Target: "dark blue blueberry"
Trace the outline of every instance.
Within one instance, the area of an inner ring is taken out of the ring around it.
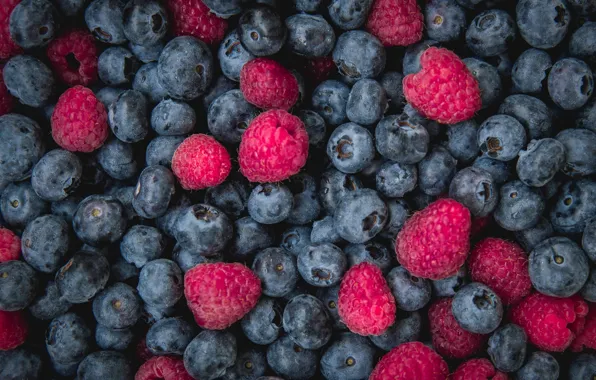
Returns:
[[[146,347],[155,355],[183,355],[186,348],[196,335],[196,327],[192,324],[179,317],[173,318],[166,318],[159,321],[152,325],[146,335]]]
[[[318,85],[313,92],[312,97],[312,107],[319,115],[323,117],[328,124],[335,126],[339,125],[347,120],[346,107],[350,92],[350,88],[345,84],[336,80],[327,80]]]
[[[379,235],[380,236],[387,239],[394,240],[406,221],[409,216],[409,208],[405,201],[401,199],[390,199],[386,201],[388,208],[389,214],[389,218],[383,230]]]
[[[147,135],[149,131],[149,119],[148,115],[149,105],[146,97],[141,92],[134,90],[127,90],[118,96],[117,100],[110,105],[108,115],[108,121],[111,129],[115,136],[120,140],[127,143],[134,143],[143,140]]]
[[[106,86],[101,88],[100,90],[95,93],[98,100],[104,104],[106,110],[108,110],[110,106],[118,97],[121,94],[125,91],[125,89],[113,87]],[[136,76],[135,79],[136,82]],[[141,68],[139,71],[140,72]]]
[[[383,72],[386,62],[386,55],[384,47],[378,39],[365,31],[357,30],[345,32],[339,36],[332,55],[334,62],[338,68],[339,73],[350,82],[354,82],[366,78],[373,78],[378,76]]]
[[[36,270],[45,273],[53,273],[61,266],[67,254],[70,243],[70,226],[65,220],[58,216],[52,215],[45,215],[35,219],[27,225],[21,238],[22,255],[24,260]]]
[[[60,376],[65,377],[69,376],[71,377],[76,376],[76,372],[80,363],[80,361],[70,362],[64,363],[52,361],[52,367],[54,371],[54,372]]]
[[[318,299],[311,295],[298,295],[290,300],[286,306],[283,313],[283,327],[288,335],[299,347],[309,350],[315,350],[320,348],[327,344],[331,338],[332,330],[332,325],[323,303]]]
[[[33,188],[38,195],[43,199],[47,201],[59,201],[64,199],[77,188],[81,180],[83,170],[81,161],[76,155],[68,151],[60,149],[55,149],[45,154],[33,168],[31,182]]]
[[[84,319],[73,313],[67,313],[53,319],[46,330],[45,342],[47,351],[54,366],[61,364],[64,366],[75,364],[74,369],[76,373],[76,365],[91,351],[92,332],[87,325]],[[74,375],[74,372],[69,375]]]
[[[214,13],[218,16],[222,18],[228,18],[235,15],[241,13],[243,4],[246,1],[240,0],[203,0],[204,4]]]
[[[262,379],[261,376],[265,374],[267,367],[265,353],[260,349],[253,348],[249,349],[245,349],[245,351],[238,353],[234,366],[227,368],[225,375],[220,379],[225,380],[241,380]]]
[[[300,274],[305,281],[310,284],[317,287],[327,287],[339,284],[343,275],[347,268],[348,264],[346,256],[342,250],[336,246],[330,243],[323,243],[321,244],[313,244],[308,247],[298,255],[297,263],[297,267]]]
[[[596,261],[596,220],[590,221],[592,222],[587,223],[585,228],[583,232],[582,241],[582,247],[587,255],[592,261]]]
[[[596,133],[586,129],[581,129],[568,129],[561,131],[555,138],[565,146],[566,156],[566,163],[562,171],[566,174],[572,177],[580,177],[590,175],[596,172]]]
[[[494,332],[492,336],[489,338],[487,351],[496,369],[503,372],[514,372],[521,368],[525,360],[527,345],[527,337],[525,331],[520,326],[513,324],[507,324]]]
[[[35,107],[39,108],[49,104],[54,94],[55,88],[55,80],[51,70],[41,61],[29,55],[19,55],[10,59],[5,65],[3,69],[3,76],[5,85],[11,95],[27,106]],[[33,0],[47,2],[46,0]]]
[[[339,284],[338,286],[318,288],[316,293],[316,297],[321,301],[325,308],[328,316],[329,316],[333,323],[333,330],[346,330],[347,328],[340,318],[338,310],[338,302]]]
[[[146,167],[140,174],[134,194],[132,204],[137,214],[144,218],[153,219],[162,216],[166,213],[171,197],[175,191],[175,187],[176,181],[174,176],[168,168],[160,165]]]
[[[596,302],[596,271],[591,269],[588,279],[582,288],[580,293],[583,299],[589,302]]]
[[[392,198],[402,197],[407,193],[413,190],[416,186],[418,178],[418,171],[416,165],[400,164],[396,162],[386,161],[381,167],[376,176],[376,189],[384,195],[384,196]]]
[[[16,349],[5,351],[0,351],[0,378],[7,380],[13,380],[26,379],[33,380],[42,378],[42,361],[38,355],[24,348],[16,348]]]
[[[531,48],[526,50],[518,57],[513,66],[512,73],[513,91],[530,94],[539,94],[545,89],[544,85],[549,71],[552,66],[552,61],[549,54],[542,50]]]
[[[97,344],[101,349],[106,350],[124,351],[131,345],[135,337],[133,331],[130,329],[114,329],[108,328],[100,324],[97,324],[95,334],[95,339]]]
[[[142,93],[153,103],[158,103],[168,96],[169,96],[167,91],[161,83],[158,77],[158,66],[157,62],[150,62],[140,67],[135,75],[132,87],[133,89]]]
[[[15,260],[0,262],[0,310],[5,311],[15,311],[24,309],[32,303],[36,296],[38,288],[39,282],[37,275],[34,269],[22,261]]]
[[[293,195],[293,206],[288,217],[284,221],[291,224],[302,225],[312,223],[319,215],[321,208],[318,197],[316,180],[310,175],[305,173],[301,173],[292,177],[289,182],[288,185]]]
[[[387,247],[377,242],[370,242],[363,244],[349,244],[344,249],[350,267],[365,262],[371,263],[376,265],[381,269],[383,273],[387,273],[393,265],[392,254],[387,248]]]
[[[548,238],[552,237],[554,235],[554,231],[552,226],[548,219],[541,216],[538,222],[535,226],[519,231],[515,231],[515,237],[517,241],[528,253],[537,245]]]
[[[319,355],[317,350],[308,350],[300,347],[287,335],[282,337],[270,345],[267,350],[267,361],[270,367],[278,374],[287,379],[307,379],[315,376],[319,360]]]
[[[312,228],[307,226],[295,226],[290,228],[283,232],[280,245],[282,248],[296,256],[297,256],[308,247],[311,243],[310,239]]]
[[[340,243],[342,239],[337,232],[334,225],[334,221],[332,216],[327,216],[320,220],[314,221],[313,224],[310,239],[312,244],[325,243],[330,243],[335,244]]]
[[[369,125],[376,124],[383,116],[387,108],[388,104],[386,92],[378,81],[371,79],[361,79],[352,87],[346,107],[348,119],[353,122],[364,125]]]
[[[510,47],[516,36],[516,27],[513,18],[505,11],[497,9],[490,9],[479,14],[473,19],[466,32],[466,43],[473,53],[482,57],[491,56],[495,56],[504,52]]]
[[[539,187],[543,186],[551,180],[555,175],[565,164],[565,148],[563,144],[557,140],[549,138],[538,140],[532,140],[528,145],[526,150],[521,150],[519,154],[519,158],[516,165],[516,169],[519,179],[528,186]]]
[[[478,145],[481,151],[486,154],[491,158],[502,161],[510,161],[517,157],[518,153],[526,144],[526,133],[521,123],[517,121],[514,117],[506,115],[494,115],[485,120],[480,126],[478,133]]]
[[[110,280],[118,282],[124,282],[130,280],[136,279],[141,271],[134,265],[127,262],[121,257],[117,257],[114,261],[111,266],[110,275]]]
[[[477,143],[478,124],[473,120],[470,120],[447,126],[447,140],[445,146],[451,155],[460,162],[464,163],[468,163],[474,159],[478,155],[479,149]]]
[[[569,11],[565,2],[561,0],[519,0],[516,5],[516,10],[517,24],[520,33],[524,40],[533,47],[543,49],[549,49],[554,47],[562,41],[566,34],[569,27],[571,16]]]
[[[332,27],[322,16],[299,13],[286,18],[285,23],[287,30],[287,38],[286,47],[293,53],[301,56],[312,57],[324,57],[330,54],[335,44],[335,34]]]
[[[44,146],[42,130],[36,122],[26,116],[15,114],[0,115],[0,178],[6,181],[21,181],[29,177],[34,166],[43,155],[45,150]]]
[[[73,219],[73,229],[79,239],[88,244],[94,246],[100,246],[110,244],[116,242],[124,235],[127,223],[125,215],[125,211],[121,203],[113,197],[102,195],[91,195],[83,200],[79,205]]]
[[[233,366],[236,360],[237,352],[237,345],[235,336],[231,332],[206,330],[195,337],[187,347],[184,353],[184,365],[189,374],[194,378],[198,379],[213,380],[225,374],[227,368]]]
[[[313,13],[317,12],[317,11],[321,5],[322,0],[294,0],[296,10],[299,12]]]
[[[334,218],[335,225],[338,233],[342,238],[352,243],[363,243],[371,239],[379,233],[383,228],[388,219],[388,209],[386,204],[379,196],[377,192],[371,189],[361,189],[346,194],[339,202],[335,211]]]
[[[487,156],[479,156],[474,162],[472,166],[483,169],[490,173],[493,179],[496,184],[501,184],[507,182],[511,175],[511,165],[507,162],[494,159]]]
[[[274,243],[274,237],[271,231],[266,226],[259,223],[249,217],[238,218],[234,223],[234,228],[235,236],[232,244],[230,248],[232,255],[242,261],[259,250],[271,247]]]
[[[207,257],[195,252],[184,249],[180,245],[176,244],[172,252],[172,258],[178,265],[183,272],[186,272],[195,266],[202,263],[206,263],[223,262],[223,254],[219,253],[214,256]]]
[[[408,46],[404,54],[402,68],[403,66],[403,76],[416,73],[420,71],[421,67],[420,62],[420,58],[423,53],[427,49],[432,46],[439,45],[439,42],[431,39],[425,40],[415,44]]]
[[[426,31],[429,38],[441,42],[454,41],[460,38],[466,28],[466,17],[465,12],[454,0],[439,0],[427,4],[424,11]]]
[[[566,182],[560,189],[554,204],[551,205],[550,214],[550,220],[556,232],[567,234],[578,234],[583,232],[588,222],[596,216],[596,204],[594,200],[596,196],[596,182],[586,179]]]
[[[491,174],[486,170],[471,166],[473,167],[467,167],[461,170],[454,176],[449,188],[449,197],[454,199],[466,206],[475,217],[484,217],[490,214],[496,207],[499,199],[499,195],[497,190],[497,186],[494,182]]]
[[[160,165],[170,168],[173,156],[179,145],[185,140],[186,136],[158,136],[151,140],[147,147],[145,154],[145,159],[147,166]]]
[[[326,379],[331,380],[360,379],[366,379],[371,373],[375,364],[375,349],[366,337],[347,332],[341,334],[325,351],[321,359],[321,372]]]
[[[258,115],[259,111],[252,105],[246,101],[240,90],[235,89],[224,93],[216,98],[211,104],[208,109],[207,120],[207,126],[215,138],[222,142],[235,144],[240,142],[244,132],[253,119]]]
[[[556,359],[550,354],[545,352],[537,351],[530,355],[527,361],[516,373],[517,379],[520,380],[557,380],[559,377],[559,365]]]
[[[433,295],[436,297],[453,297],[456,293],[463,286],[468,283],[467,270],[465,266],[461,266],[455,275],[439,280],[432,280],[431,284],[433,289]]]
[[[138,171],[138,167],[133,150],[133,145],[123,142],[117,138],[113,138],[105,143],[97,152],[97,160],[102,169],[111,177],[118,180],[125,180],[130,179],[136,176]]]
[[[592,94],[594,89],[594,80],[592,72],[587,64],[579,59],[571,58],[566,58],[558,61],[553,65],[548,77],[548,90],[550,97],[556,105],[565,110],[574,110],[582,107],[588,100]]]
[[[16,44],[25,49],[39,48],[48,44],[53,38],[57,36],[60,28],[60,16],[52,3],[47,0],[23,0],[15,7],[10,15],[9,25],[10,37]]]
[[[144,63],[155,62],[158,60],[162,50],[165,45],[164,41],[160,41],[150,45],[138,45],[133,43],[129,43],[128,48],[140,61]]]
[[[499,113],[511,116],[517,119],[524,127],[527,133],[528,139],[540,139],[553,136],[552,116],[552,112],[546,104],[537,98],[530,96],[521,94],[519,95],[511,95],[506,98],[499,108]]]
[[[183,100],[192,100],[205,93],[212,81],[214,72],[214,63],[211,51],[204,42],[190,36],[181,36],[170,40],[164,48],[158,61],[158,77],[161,84],[171,97]]]
[[[272,297],[282,297],[293,291],[296,286],[298,279],[298,273],[295,260],[293,256],[281,248],[267,248],[256,255],[251,268],[260,279],[263,294]]]
[[[405,102],[402,83],[403,79],[403,75],[401,73],[393,71],[385,71],[381,77],[379,81],[381,85],[384,89],[387,97],[388,106],[388,110],[392,112],[396,112],[401,109]]]
[[[124,85],[132,83],[135,74],[139,68],[140,65],[136,57],[128,50],[122,47],[112,47],[103,51],[99,57],[98,62],[98,72],[100,80],[108,86],[113,86]]]
[[[503,304],[499,297],[488,287],[482,283],[473,282],[461,288],[454,296],[451,309],[454,316],[460,327],[470,332],[480,334],[488,334],[494,331],[500,325],[503,315]]]
[[[536,246],[529,255],[529,272],[530,278],[535,289],[544,294],[555,297],[569,297],[578,292],[583,286],[587,280],[590,272],[589,261],[582,249],[574,242],[564,237],[554,237],[546,240]]]
[[[9,184],[4,190],[0,202],[0,209],[4,222],[9,226],[16,228],[24,228],[30,222],[41,215],[46,214],[49,210],[48,204],[41,199],[34,191],[29,181],[14,183]]]
[[[132,205],[134,195],[135,187],[131,186],[116,185],[106,190],[106,194],[114,197],[121,202],[124,207],[126,216],[129,221],[138,216]]]
[[[442,125],[435,121],[427,119],[420,114],[411,104],[408,103],[404,106],[402,115],[400,117],[402,121],[408,122],[412,125],[420,125],[424,127],[427,131],[429,135],[431,141],[438,139],[442,133],[443,128]]]
[[[327,127],[324,119],[317,113],[311,110],[300,110],[297,114],[303,122],[309,137],[309,144],[312,146],[317,147],[321,145],[325,142],[326,132]]]
[[[187,194],[183,192],[179,192],[175,194],[171,201],[167,212],[161,217],[156,219],[156,226],[164,233],[168,236],[174,238],[176,226],[177,226],[177,219],[180,213],[186,209],[186,208],[192,204]]]
[[[211,103],[221,95],[229,91],[239,88],[239,83],[233,81],[229,79],[223,75],[219,75],[215,80],[213,80],[210,86],[202,98],[202,103],[205,110],[208,110]]]
[[[418,185],[421,191],[432,196],[437,196],[447,190],[451,181],[455,174],[456,170],[457,160],[451,156],[446,148],[436,145],[418,164]]]
[[[141,316],[141,312],[142,302],[135,289],[124,283],[115,283],[115,284],[98,293],[93,302],[93,313],[98,323],[109,328],[119,329],[131,327],[138,321]]]
[[[384,118],[378,123],[375,130],[376,146],[378,152],[387,159],[401,163],[408,164],[414,164],[419,162],[427,155],[430,137],[428,131],[420,124],[413,122],[406,113],[399,115],[391,115]]]
[[[331,0],[331,1],[328,7],[329,17],[336,26],[344,30],[348,30],[357,29],[364,25],[367,19],[369,11],[372,5],[372,0]]]
[[[56,285],[63,299],[73,304],[86,303],[105,287],[108,281],[110,273],[110,268],[108,260],[104,256],[82,251],[75,254],[56,274],[55,279]]]
[[[518,180],[514,180],[503,185],[499,192],[499,203],[496,208],[493,215],[496,222],[503,228],[510,231],[521,231],[535,226],[538,222],[545,208],[544,201],[536,190],[527,186]]]
[[[571,56],[579,58],[585,61],[593,67],[596,62],[596,22],[586,22],[572,34],[569,44],[569,52]]]
[[[280,51],[286,40],[287,31],[283,21],[278,13],[274,8],[265,6],[256,6],[244,12],[238,22],[237,30],[241,43],[248,52],[255,56],[267,56],[272,55]]]
[[[196,114],[193,108],[188,104],[182,101],[178,101],[173,99],[164,99],[154,107],[151,113],[151,126],[154,131],[160,135],[171,136],[185,135],[193,132],[196,122]]]
[[[431,300],[431,288],[430,281],[425,279],[413,276],[403,267],[399,266],[392,269],[386,277],[387,282],[396,301],[396,305],[402,310],[409,311],[415,311],[424,307]]]
[[[218,59],[222,72],[228,79],[239,82],[240,78],[240,72],[244,64],[256,57],[248,51],[241,43],[239,38],[238,31],[235,30],[230,32],[221,43],[218,50]]]
[[[273,224],[280,223],[288,217],[293,207],[293,196],[288,187],[280,183],[275,184],[261,184],[254,188],[249,197],[247,205],[249,215],[256,221],[263,224]]]
[[[46,285],[44,293],[40,295],[30,304],[28,309],[32,316],[40,320],[50,320],[66,313],[72,305],[62,297],[54,281],[50,280]]]
[[[401,344],[418,340],[422,330],[422,318],[419,312],[402,312],[398,310],[398,313],[394,324],[387,329],[383,334],[369,337],[373,344],[382,350],[389,351]]]
[[[584,107],[577,111],[576,115],[575,124],[577,128],[584,128],[596,133],[596,98],[592,98]]]
[[[115,45],[118,45],[126,42],[126,37],[124,33],[123,22],[123,12],[127,2],[124,0],[94,0],[87,8],[85,12],[85,21],[88,28],[98,41]]]
[[[137,288],[140,296],[146,304],[151,306],[167,308],[175,305],[178,300],[183,296],[184,284],[183,278],[184,274],[175,262],[167,259],[158,259],[150,262],[143,266],[139,276],[139,282]]]
[[[245,336],[253,343],[261,345],[267,345],[275,341],[279,336],[282,330],[282,310],[274,299],[265,296],[260,298],[257,304],[241,321],[241,326]]]
[[[100,380],[104,379],[117,380],[129,380],[133,378],[135,372],[132,364],[124,354],[114,351],[99,351],[90,354],[81,362],[77,370],[77,380]]]
[[[574,357],[569,367],[568,378],[573,380],[578,379],[588,379],[593,378],[596,374],[596,354],[590,353],[584,353],[578,355]]]
[[[476,58],[465,58],[463,61],[470,72],[476,79],[478,83],[481,95],[482,104],[482,108],[486,108],[496,103],[496,101],[500,98],[503,91],[501,77],[496,68],[488,63]]]
[[[174,306],[170,307],[166,307],[162,305],[157,306],[145,304],[143,306],[143,312],[142,316],[143,322],[149,325],[152,325],[165,318],[173,317],[177,312]]]
[[[363,187],[362,182],[355,176],[343,173],[335,169],[328,169],[322,174],[320,183],[319,198],[323,207],[328,214],[332,215],[336,209],[337,205],[348,193],[353,192]]]
[[[158,0],[133,0],[128,2],[123,12],[123,28],[125,36],[130,42],[140,45],[151,45],[160,42],[165,36],[168,30],[168,16],[165,8]]]
[[[205,203],[218,207],[228,215],[238,217],[246,210],[250,189],[246,181],[242,179],[231,179],[215,187],[208,188],[205,194]]]

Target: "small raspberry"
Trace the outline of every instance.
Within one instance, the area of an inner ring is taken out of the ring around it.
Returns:
[[[271,110],[261,114],[254,119],[243,134],[239,149],[239,163],[242,174],[251,182],[278,182],[286,179],[293,175],[298,173],[305,164],[308,158],[309,138],[303,123],[299,118],[283,110]]]
[[[202,40],[208,44],[218,44],[224,37],[228,24],[226,20],[216,16],[201,0],[167,0],[166,4],[169,10],[173,27],[173,31],[176,36],[190,35]]]
[[[9,28],[9,22],[10,16],[13,10],[22,0],[2,0],[0,3],[0,60],[7,60],[12,57],[22,53],[22,49],[11,39]]]
[[[24,314],[20,311],[11,312],[7,311],[0,311],[0,351],[13,349],[23,344],[27,338],[28,332],[28,326]]]
[[[109,133],[109,129],[107,121],[107,113],[103,103],[101,103],[90,89],[80,86],[76,86],[67,90],[61,95],[56,104],[51,118],[52,136],[55,142],[64,149],[75,152],[91,152],[101,147],[107,138]]]
[[[14,234],[11,230],[4,228],[0,227],[0,263],[13,260],[18,260],[21,254],[21,241],[19,237]]]
[[[187,272],[184,279],[185,289],[185,295],[189,308],[192,312],[198,325],[204,329],[220,330],[225,329],[239,320],[255,306],[261,294],[261,284],[259,278],[247,267],[239,263],[208,263],[197,265]]]
[[[586,302],[578,296],[567,298],[558,298],[552,297],[538,293],[533,293],[525,298],[511,310],[510,317],[511,321],[524,328],[530,342],[539,348],[546,351],[561,352],[567,349],[575,337],[575,335],[571,329],[573,323],[578,319],[587,315],[588,309]],[[577,330],[581,329],[576,326]]]
[[[380,40],[384,46],[407,46],[416,43],[422,38],[424,23],[423,16],[417,3],[416,0],[375,0],[370,10],[366,25],[366,29]]]
[[[439,354],[450,358],[463,359],[473,355],[480,351],[487,340],[488,336],[469,332],[460,327],[452,313],[452,298],[444,298],[436,301],[429,309],[428,313],[431,336],[433,345]]]
[[[437,200],[407,220],[404,226],[398,234],[395,246],[398,261],[414,276],[436,280],[448,277],[456,273],[459,268],[464,264],[469,252],[469,239],[471,227],[471,217],[468,209],[453,199],[446,198]]]
[[[404,94],[408,102],[425,117],[446,124],[453,124],[470,119],[482,107],[479,86],[475,78],[469,71],[461,59],[454,53],[444,48],[430,47],[420,57],[421,70],[417,73],[407,75],[403,81]]]
[[[180,358],[164,356],[158,356],[150,359],[140,366],[135,376],[135,380],[193,380],[193,377],[189,375],[184,366],[184,361]]]
[[[75,29],[64,34],[50,42],[46,52],[49,60],[55,72],[60,79],[69,86],[80,85],[87,86],[97,81],[98,75],[98,55],[94,37],[88,31],[80,29]]]
[[[528,261],[527,256],[521,247],[514,243],[495,238],[487,238],[477,244],[468,259],[468,268],[471,274],[473,281],[480,282],[490,287],[501,299],[505,305],[514,304],[518,302],[530,293],[532,286],[528,270]]]
[[[8,90],[5,84],[3,76],[3,66],[0,66],[0,116],[7,114],[11,112],[14,106],[14,99]]]
[[[340,318],[352,332],[365,336],[372,335],[380,335],[395,322],[396,308],[395,300],[379,267],[366,261],[350,268],[343,277],[338,294],[338,310]]]
[[[507,380],[508,378],[507,374],[497,371],[488,359],[481,358],[479,359],[471,359],[461,364],[452,375],[450,379],[454,380]]]
[[[591,303],[589,306],[589,312],[585,318],[578,317],[571,327],[572,331],[576,337],[570,347],[571,351],[578,352],[582,351],[586,348],[591,349],[596,349],[596,304]],[[579,326],[577,326],[579,321],[581,325],[583,321],[583,326]]]
[[[231,160],[228,151],[214,137],[203,134],[194,134],[185,139],[178,147],[175,152],[172,159],[172,169],[184,189],[191,190],[198,190],[219,185],[224,182],[231,170]]]
[[[304,65],[304,73],[306,78],[310,80],[313,85],[317,85],[331,76],[333,72],[337,70],[337,67],[334,62],[331,56],[325,57],[318,57],[307,59]]]
[[[447,364],[440,355],[430,348],[420,342],[404,343],[394,348],[388,353],[384,355],[375,367],[368,380],[404,380],[413,379],[436,380],[443,380],[447,379],[449,372]]]
[[[294,75],[277,61],[267,58],[257,58],[250,61],[243,66],[240,73],[240,88],[246,101],[260,108],[267,109],[281,109],[288,110],[295,104],[299,96],[299,88],[297,79]]]

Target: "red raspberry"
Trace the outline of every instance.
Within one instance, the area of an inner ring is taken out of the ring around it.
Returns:
[[[14,99],[8,90],[5,84],[3,77],[3,66],[0,66],[0,116],[7,114],[11,112],[14,106]]]
[[[194,134],[185,139],[176,150],[172,159],[172,169],[184,189],[191,190],[198,190],[219,185],[224,182],[231,170],[231,160],[228,151],[214,137],[203,134]]]
[[[407,46],[416,43],[422,38],[424,23],[423,16],[417,3],[416,0],[374,0],[367,20],[366,29],[380,40],[384,46]]]
[[[14,234],[11,230],[4,228],[0,227],[0,263],[13,260],[18,260],[20,256],[21,252],[21,241],[19,237]]]
[[[481,107],[480,89],[477,81],[460,58],[454,53],[444,48],[430,47],[420,57],[421,70],[417,73],[407,75],[403,81],[404,94],[407,101],[426,118],[434,120],[444,124],[453,124],[470,119]]]
[[[530,293],[532,286],[528,270],[528,261],[527,256],[521,247],[514,243],[495,238],[487,238],[477,244],[475,248],[470,255],[468,261],[468,268],[474,281],[483,283],[491,288],[501,299],[505,305],[514,304],[518,302]]]
[[[176,36],[189,35],[200,39],[208,44],[217,44],[223,39],[228,23],[225,19],[218,17],[204,4],[202,0],[167,0],[166,3],[170,13],[173,26],[173,31]]]
[[[375,367],[368,380],[402,380],[413,379],[436,380],[443,380],[447,379],[449,372],[447,364],[440,355],[430,348],[420,342],[404,343],[394,348],[388,353],[384,355]]]
[[[574,323],[578,318],[585,317],[588,311],[588,306],[580,297],[576,296],[568,298],[558,298],[552,297],[538,293],[534,293],[525,298],[511,310],[510,317],[511,321],[524,328],[530,342],[542,350],[548,351],[561,352],[568,348],[575,337],[570,325]]]
[[[471,359],[461,364],[452,375],[450,379],[454,380],[507,380],[508,378],[507,374],[497,371],[488,359],[480,358],[482,359]]]
[[[582,351],[586,348],[591,349],[596,349],[596,304],[591,303],[589,306],[589,312],[585,318],[578,317],[571,327],[572,331],[576,337],[570,347],[571,351],[577,352]],[[581,326],[577,326],[579,321],[579,325],[584,324]]]
[[[68,32],[50,42],[46,52],[49,60],[55,72],[60,79],[69,86],[80,85],[87,86],[97,81],[98,75],[98,55],[94,37],[87,30],[77,29]]]
[[[449,358],[463,359],[473,355],[480,351],[487,340],[488,336],[469,332],[460,327],[452,313],[452,298],[443,298],[438,300],[430,307],[428,312],[429,322],[433,345],[439,354]]]
[[[240,88],[246,100],[250,103],[260,108],[267,109],[281,109],[288,110],[295,104],[299,96],[299,89],[298,82],[295,76],[281,64],[274,60],[267,58],[257,58],[250,61],[243,66],[240,73]]]
[[[64,149],[75,152],[91,152],[102,146],[109,134],[109,129],[107,119],[107,113],[103,104],[99,101],[91,90],[82,86],[76,86],[67,90],[61,95],[56,104],[51,118],[52,136],[55,142]]]
[[[448,277],[456,273],[459,268],[465,263],[470,248],[469,239],[471,227],[471,217],[468,209],[453,199],[446,198],[437,200],[422,211],[416,213],[407,221],[397,237],[395,247],[398,261],[414,276],[436,280]]]
[[[280,182],[299,172],[306,162],[308,157],[309,139],[303,123],[299,118],[283,110],[271,110],[261,114],[254,119],[244,133],[239,148],[239,163],[242,174],[251,182]]]
[[[0,60],[7,60],[12,57],[22,53],[22,49],[11,39],[9,28],[9,19],[13,10],[22,0],[2,0],[0,3]]]
[[[373,335],[380,335],[395,322],[396,308],[395,300],[380,269],[375,265],[367,262],[363,262],[350,268],[343,277],[338,294],[338,309],[339,315],[350,331],[364,336]]]
[[[192,378],[185,369],[183,360],[180,358],[164,356],[158,356],[150,359],[140,366],[135,376],[135,380],[193,380],[193,376]]]
[[[305,75],[314,85],[316,85],[325,80],[329,78],[330,76],[337,68],[331,56],[325,57],[317,57],[306,60],[304,69]]]
[[[198,325],[204,329],[220,330],[225,329],[239,320],[255,306],[261,294],[261,284],[259,278],[247,267],[239,263],[208,263],[197,265],[187,272],[184,279],[185,287],[185,294],[189,308],[192,312]]]
[[[13,349],[23,344],[27,338],[28,332],[28,326],[24,314],[20,311],[11,312],[7,311],[0,311],[0,351]]]

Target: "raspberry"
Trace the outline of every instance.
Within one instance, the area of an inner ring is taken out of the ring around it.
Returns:
[[[21,311],[9,312],[10,311],[0,311],[0,351],[13,349],[23,344],[27,337],[28,333],[28,328],[25,316]]]
[[[76,29],[68,32],[50,42],[46,52],[49,60],[55,72],[60,79],[69,86],[80,85],[86,86],[97,81],[98,75],[98,55],[94,37],[87,30]]]
[[[11,112],[14,106],[14,99],[8,90],[5,84],[3,76],[3,66],[0,66],[0,116],[7,114]]]
[[[471,359],[461,364],[452,375],[450,379],[453,380],[507,380],[508,376],[504,373],[497,371],[488,359],[480,358],[482,359]]]
[[[400,380],[413,379],[436,380],[443,380],[447,379],[449,372],[447,364],[440,355],[430,348],[420,342],[404,343],[394,348],[388,353],[382,357],[375,367],[368,380]]]
[[[21,252],[21,241],[19,237],[14,234],[11,230],[4,228],[0,227],[0,262],[3,262],[13,260],[18,260],[20,256]]]
[[[304,73],[306,77],[310,80],[312,84],[317,85],[321,82],[329,78],[330,76],[337,68],[331,56],[325,57],[318,57],[307,59],[304,65]]]
[[[469,239],[471,227],[471,218],[469,210],[455,200],[446,198],[437,200],[422,211],[416,213],[407,221],[397,237],[395,247],[398,261],[414,276],[436,280],[448,277],[456,273],[459,268],[464,264],[469,251]]]
[[[226,179],[231,170],[231,160],[228,151],[214,137],[203,134],[194,134],[185,139],[178,147],[175,152],[172,159],[172,169],[184,189],[191,190],[198,190],[219,185]]]
[[[470,119],[482,107],[479,86],[475,78],[469,71],[461,59],[454,53],[444,48],[430,47],[420,57],[421,70],[415,74],[410,74],[405,77],[403,83],[404,94],[408,102],[425,117],[446,124],[453,124]]]
[[[433,345],[439,354],[449,358],[464,359],[477,353],[484,345],[487,340],[488,336],[469,332],[460,327],[452,313],[452,298],[444,298],[436,301],[429,309],[428,313],[431,336]]]
[[[596,349],[596,304],[589,304],[589,312],[585,318],[578,318],[570,328],[576,337],[570,347],[571,351],[577,352],[582,351],[586,348],[591,349]],[[580,322],[579,325],[583,322],[583,326],[579,326],[577,322]]]
[[[251,182],[280,182],[299,172],[306,162],[308,157],[309,138],[303,123],[299,118],[283,110],[271,110],[261,114],[254,119],[243,134],[239,149],[239,163],[242,174]]]
[[[184,290],[188,305],[193,314],[198,325],[204,329],[220,330],[225,329],[242,318],[246,314],[256,305],[261,294],[261,284],[259,278],[247,267],[239,263],[207,263],[197,265],[185,273],[184,282],[185,286]]]
[[[257,58],[246,63],[242,68],[240,74],[240,88],[246,100],[250,103],[260,108],[267,109],[281,109],[288,110],[295,104],[299,96],[299,88],[297,79],[292,73],[279,63],[269,58]]]
[[[193,380],[193,376],[192,378],[185,369],[183,360],[180,358],[164,356],[158,356],[150,359],[140,366],[135,376],[135,380]]]
[[[495,238],[488,238],[478,243],[470,255],[468,261],[468,268],[471,274],[473,281],[480,282],[490,287],[501,299],[505,305],[515,304],[529,294],[532,286],[528,270],[528,265],[527,256],[521,247],[514,243]]]
[[[52,136],[55,142],[64,149],[75,152],[91,152],[101,147],[107,138],[109,133],[109,129],[107,121],[107,113],[105,107],[96,97],[90,89],[80,86],[76,86],[67,90],[61,95],[56,104],[51,118]]]
[[[423,16],[417,3],[416,0],[377,0],[373,2],[367,21],[366,29],[380,40],[384,46],[407,46],[416,43],[422,38],[424,23]]]
[[[542,350],[548,351],[561,352],[568,348],[575,337],[574,333],[569,325],[574,323],[579,318],[587,316],[588,308],[586,302],[577,296],[566,298],[557,298],[544,295],[540,293],[533,293],[525,298],[511,310],[510,318],[512,322],[517,324],[525,330],[530,342]]]
[[[11,39],[9,28],[9,22],[10,16],[13,10],[22,0],[2,0],[0,3],[0,60],[7,60],[12,57],[22,53],[22,49]]]
[[[166,4],[169,10],[173,27],[173,31],[176,36],[190,35],[200,39],[208,44],[218,44],[223,38],[228,25],[226,20],[216,16],[201,0],[167,0]]]
[[[340,318],[352,332],[365,336],[370,335],[380,335],[395,322],[396,308],[395,300],[380,269],[375,265],[367,262],[363,262],[350,268],[343,277],[338,294],[338,310]]]

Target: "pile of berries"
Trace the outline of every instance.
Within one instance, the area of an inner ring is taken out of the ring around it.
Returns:
[[[0,0],[0,380],[291,380],[314,379],[341,380],[543,380],[596,378],[596,170],[596,98],[593,94],[596,65],[596,0]]]

